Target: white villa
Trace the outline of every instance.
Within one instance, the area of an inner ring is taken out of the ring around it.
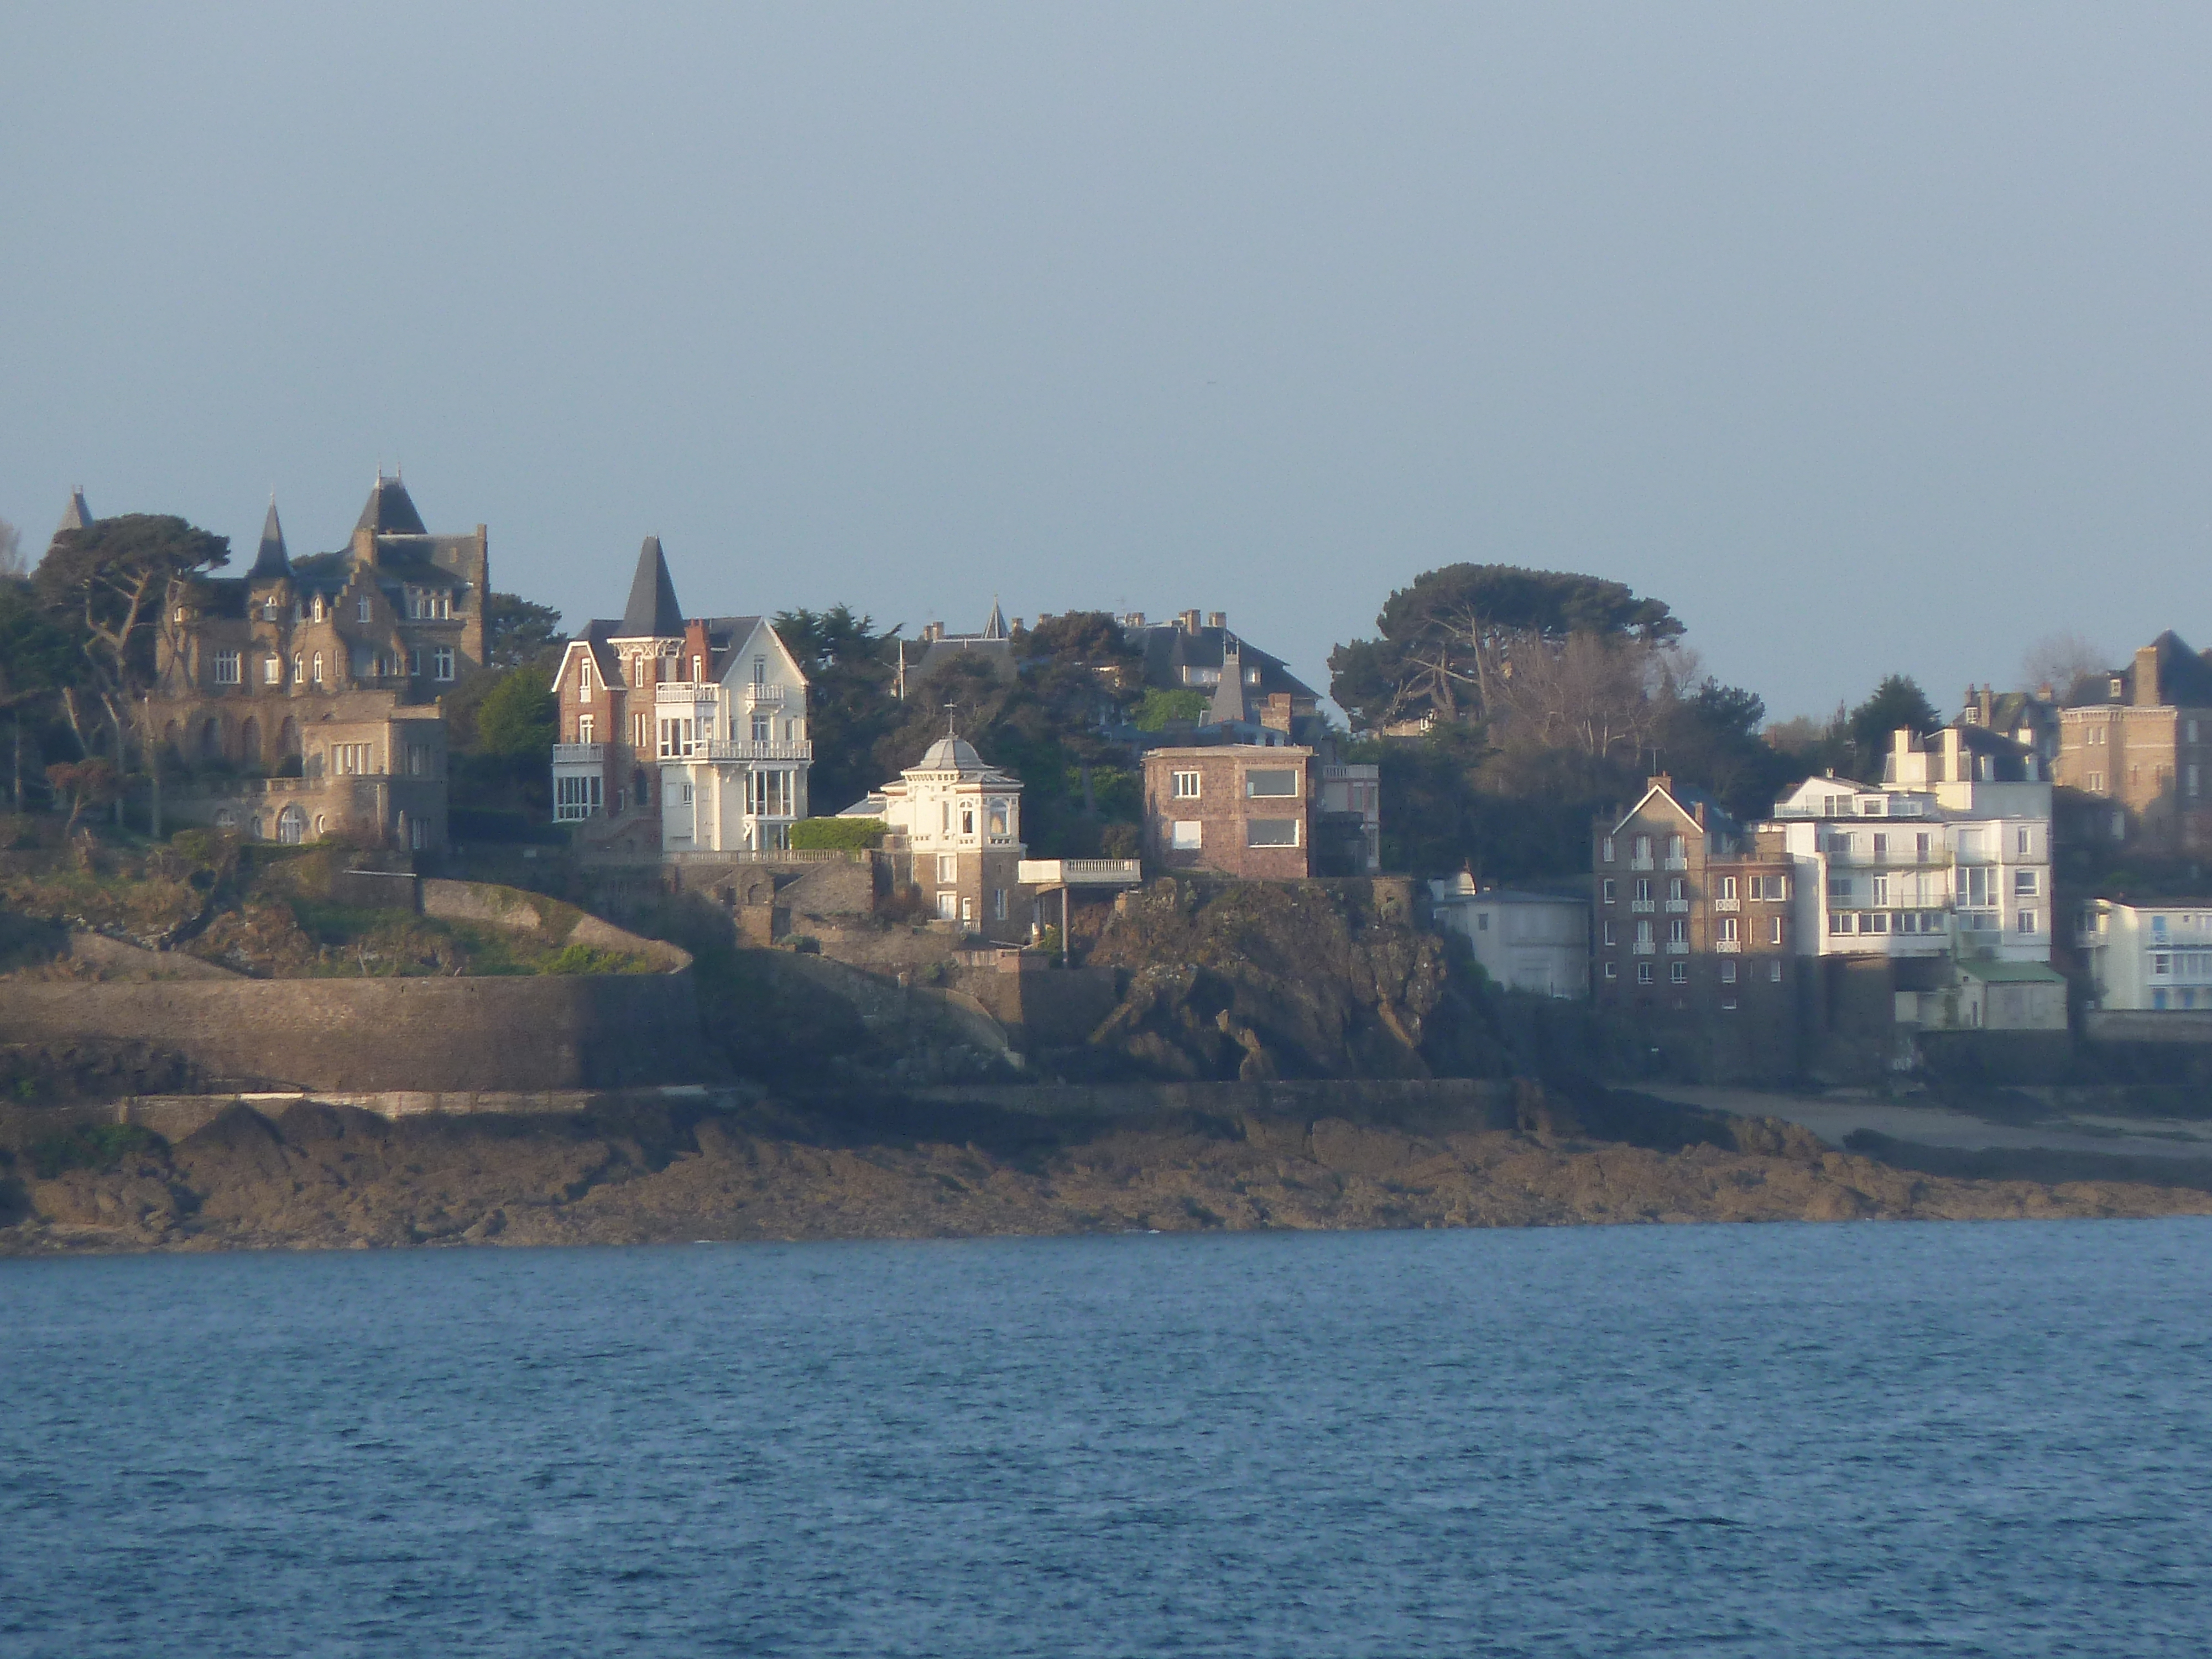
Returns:
[[[938,917],[998,938],[1026,939],[1033,927],[1027,890],[1018,878],[1025,848],[1020,835],[1021,781],[985,763],[971,744],[950,733],[934,742],[918,763],[839,815],[842,817],[881,819],[886,826],[886,849],[911,856],[911,881],[927,895]]]
[[[2100,897],[2085,906],[2080,918],[2076,943],[2087,963],[2096,1009],[2136,1011],[2212,1010],[2212,901],[2161,905],[2133,905]]]

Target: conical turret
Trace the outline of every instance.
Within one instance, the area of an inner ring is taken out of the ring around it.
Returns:
[[[81,486],[73,490],[67,507],[56,533],[88,529],[94,520]]]
[[[669,638],[681,635],[684,631],[684,616],[675,593],[659,537],[650,535],[644,539],[622,623],[621,638]]]
[[[251,572],[252,580],[288,578],[292,573],[276,507],[272,495],[264,521],[256,560]]]

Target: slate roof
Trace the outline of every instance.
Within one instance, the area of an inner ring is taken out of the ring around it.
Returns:
[[[404,484],[398,477],[387,478],[380,474],[356,526],[356,531],[368,528],[378,536],[394,535],[422,536],[429,533]]]
[[[291,575],[291,568],[276,504],[272,496],[264,521],[256,559],[249,575],[254,579],[276,579]]]
[[[88,529],[94,520],[82,489],[80,486],[72,491],[67,507],[56,532],[57,535],[67,531]]]
[[[2166,630],[2153,641],[2159,683],[2147,702],[2155,706],[2212,707],[2212,666],[2172,630]],[[2124,667],[2088,677],[2077,683],[2065,700],[2069,708],[2134,702],[2136,667],[2132,661]],[[2123,689],[2117,698],[2111,695],[2109,681],[2119,678]]]
[[[648,535],[643,541],[624,613],[620,623],[621,637],[673,637],[684,633],[684,619],[675,593],[659,537]]]
[[[1247,693],[1262,698],[1278,692],[1288,692],[1295,698],[1318,701],[1316,693],[1290,672],[1282,660],[1249,644],[1224,627],[1206,626],[1192,631],[1169,623],[1126,629],[1126,635],[1142,655],[1144,684],[1162,690],[1188,690],[1182,671],[1186,667],[1219,669],[1225,653],[1233,648],[1242,658],[1244,667],[1258,666],[1261,672],[1258,686],[1245,688]]]

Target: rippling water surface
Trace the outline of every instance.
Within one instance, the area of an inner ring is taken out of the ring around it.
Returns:
[[[2212,1225],[2179,1222],[1729,1227],[0,1261],[0,1651],[11,1655],[1088,1654],[2159,1654],[2212,1647]]]

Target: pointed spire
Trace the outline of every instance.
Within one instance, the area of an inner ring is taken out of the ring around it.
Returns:
[[[78,486],[73,489],[68,506],[56,533],[88,528],[94,520],[85,498],[82,487]]]
[[[674,637],[684,633],[684,619],[658,536],[647,536],[643,542],[623,617],[622,638]]]
[[[984,629],[982,637],[988,640],[1002,640],[1008,637],[1008,628],[997,596],[994,594],[994,604]]]
[[[274,579],[289,577],[291,568],[274,497],[272,493],[259,543],[258,555],[251,573],[252,579]]]

